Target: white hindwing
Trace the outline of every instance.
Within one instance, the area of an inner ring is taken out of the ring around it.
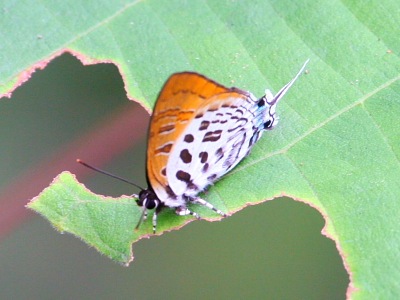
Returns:
[[[245,101],[243,98],[227,98],[230,106],[226,107],[221,107],[217,110],[206,110],[201,118],[195,118],[176,142],[168,161],[166,171],[169,184],[171,188],[177,196],[183,196],[194,197],[209,185],[217,180],[229,171],[241,161],[249,152],[255,141],[259,139],[263,130],[263,114],[266,108],[260,109],[257,104],[258,100],[249,92]],[[192,135],[193,141],[188,137]]]

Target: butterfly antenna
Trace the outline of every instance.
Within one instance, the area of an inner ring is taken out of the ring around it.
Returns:
[[[123,178],[116,175],[112,174],[108,172],[95,167],[88,164],[79,159],[76,160],[76,161],[84,166],[97,172],[114,178],[124,182],[132,185],[142,190],[144,190],[145,189],[138,185]]]
[[[135,230],[138,230],[143,221],[147,216],[147,210],[144,206],[143,209],[143,210],[140,218],[135,228]]]
[[[302,73],[304,70],[306,66],[309,61],[309,59],[307,59],[300,70],[292,80],[288,83],[274,96],[273,100],[269,103],[271,106],[276,104],[284,95],[294,83]]]

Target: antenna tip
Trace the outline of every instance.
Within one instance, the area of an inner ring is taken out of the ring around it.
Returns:
[[[80,159],[76,159],[76,162],[81,163],[82,161]]]

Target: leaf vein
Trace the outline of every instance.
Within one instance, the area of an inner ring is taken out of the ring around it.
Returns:
[[[370,98],[382,90],[388,87],[400,79],[400,75],[396,77],[389,80],[372,91],[366,94],[358,100],[344,107],[334,114],[327,118],[322,122],[312,127],[287,145],[281,149],[269,153],[242,166],[239,166],[233,170],[225,176],[230,176],[236,173],[260,162],[273,156],[286,153],[290,149],[310,135],[319,129],[320,129],[332,121],[336,119],[356,106],[362,104]]]

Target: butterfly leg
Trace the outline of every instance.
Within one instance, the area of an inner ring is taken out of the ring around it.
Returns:
[[[199,198],[194,198],[191,200],[193,203],[197,203],[206,207],[212,210],[220,215],[224,217],[228,216],[220,210],[219,210],[212,205],[212,204],[208,202],[203,199]]]
[[[152,218],[153,232],[154,233],[156,233],[157,223],[157,217],[160,212],[161,212],[164,207],[162,204],[160,205],[158,205],[155,210]]]
[[[153,231],[154,235],[156,233],[157,221],[157,211],[154,211],[154,212],[152,219]]]
[[[175,213],[181,216],[191,215],[197,218],[198,219],[200,219],[200,217],[197,213],[190,210],[185,206],[181,206],[181,207],[176,208],[175,212],[177,212]]]

